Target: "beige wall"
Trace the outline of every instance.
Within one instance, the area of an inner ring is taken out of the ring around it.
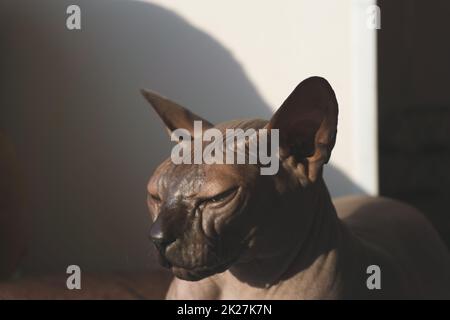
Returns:
[[[340,173],[332,170],[327,170],[326,175],[332,194],[337,195],[359,192],[376,194],[378,190],[376,140],[376,116],[375,31],[368,29],[366,25],[368,14],[367,10],[374,1],[366,0],[303,0],[263,1],[257,0],[243,1],[233,0],[223,1],[147,0],[169,9],[183,17],[195,26],[212,36],[231,52],[241,66],[247,76],[271,110],[276,110],[296,85],[305,78],[314,75],[319,75],[327,78],[335,89],[340,106],[339,130],[337,143],[332,158],[332,163],[335,168],[352,180],[353,184],[344,185]]]

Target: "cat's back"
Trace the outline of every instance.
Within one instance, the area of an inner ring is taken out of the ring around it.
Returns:
[[[338,198],[333,200],[339,217],[353,234],[371,247],[375,247],[385,254],[401,272],[409,290],[417,290],[417,294],[412,293],[413,297],[434,298],[450,298],[450,256],[449,251],[431,224],[418,210],[404,203],[383,197],[355,196]]]

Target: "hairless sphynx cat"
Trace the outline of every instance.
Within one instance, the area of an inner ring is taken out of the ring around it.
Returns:
[[[450,255],[437,233],[421,213],[406,204],[380,197],[356,196],[332,200],[322,177],[323,166],[328,162],[335,143],[337,128],[338,104],[332,88],[324,78],[312,77],[300,83],[268,122],[257,119],[232,121],[214,125],[194,114],[185,108],[151,91],[142,90],[143,95],[152,105],[171,133],[180,127],[192,133],[194,120],[202,121],[203,128],[216,128],[222,132],[230,128],[279,130],[279,171],[273,175],[260,175],[259,164],[174,164],[169,157],[156,170],[148,183],[148,205],[154,222],[151,228],[151,238],[159,253],[161,263],[172,271],[176,277],[171,284],[167,294],[167,299],[366,299],[429,298],[450,299]],[[378,272],[379,282],[376,287],[370,286],[371,268]]]

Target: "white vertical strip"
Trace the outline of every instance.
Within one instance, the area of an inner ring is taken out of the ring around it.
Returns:
[[[353,149],[354,172],[354,177],[359,185],[367,194],[374,195],[378,195],[378,150],[377,127],[377,45],[376,36],[377,30],[368,27],[367,22],[371,17],[368,11],[371,6],[376,5],[376,0],[352,0],[352,51],[353,59],[352,63],[353,123],[354,151]]]

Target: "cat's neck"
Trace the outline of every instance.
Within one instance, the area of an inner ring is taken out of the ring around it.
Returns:
[[[293,276],[300,277],[316,273],[315,269],[326,263],[332,263],[330,259],[335,259],[342,236],[342,226],[338,217],[327,188],[324,182],[320,180],[305,195],[309,201],[307,205],[303,200],[298,207],[291,208],[286,217],[293,217],[292,221],[287,221],[286,228],[286,233],[290,233],[289,242],[279,242],[278,254],[264,257],[260,257],[233,265],[227,272],[229,277],[235,277],[238,281],[246,283],[251,286],[261,288],[269,288],[274,285]],[[311,214],[311,220],[307,222],[308,226],[303,229],[299,227],[303,221],[301,217],[306,214]],[[276,243],[280,238],[270,240]]]

